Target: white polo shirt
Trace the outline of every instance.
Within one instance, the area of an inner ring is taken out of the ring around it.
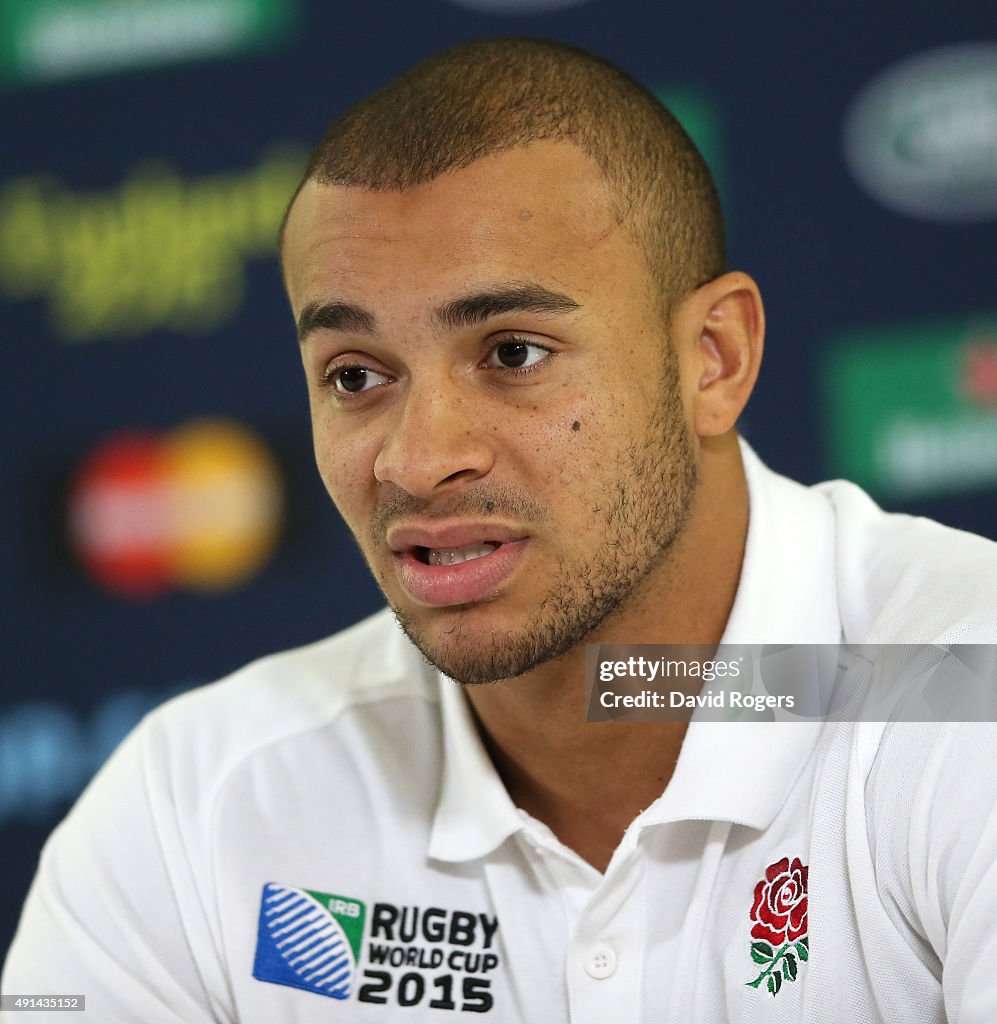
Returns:
[[[603,876],[562,845],[548,828],[514,807],[480,743],[459,687],[429,670],[386,611],[320,644],[259,661],[225,681],[181,697],[150,715],[115,754],[47,844],[3,977],[3,993],[81,993],[99,1024],[409,1022],[467,1019],[546,1023],[889,1021],[989,1024],[997,1020],[997,734],[995,725],[692,723],[668,788],[630,826]],[[926,521],[882,514],[855,486],[835,481],[810,490],[774,475],[745,447],[751,514],[744,567],[725,643],[985,643],[997,640],[997,545]],[[41,1012],[32,1021],[65,1019]]]

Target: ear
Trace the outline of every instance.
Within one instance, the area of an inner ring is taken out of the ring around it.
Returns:
[[[751,394],[759,371],[764,341],[764,310],[758,287],[752,278],[740,272],[730,272],[700,287],[683,302],[675,316],[675,337],[683,339],[682,349],[690,361],[683,375],[690,386],[692,423],[696,434],[701,437],[719,436],[732,428]]]

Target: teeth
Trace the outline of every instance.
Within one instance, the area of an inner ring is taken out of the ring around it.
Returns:
[[[459,564],[466,561],[488,555],[500,545],[494,543],[487,542],[454,549],[428,549],[427,560],[429,565],[438,566],[447,566]]]

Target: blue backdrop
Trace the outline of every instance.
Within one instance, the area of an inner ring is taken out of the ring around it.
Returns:
[[[313,469],[303,380],[274,258],[274,230],[308,151],[336,114],[423,55],[481,35],[536,35],[580,45],[614,61],[672,102],[718,175],[730,225],[731,264],[756,276],[767,302],[769,332],[763,376],[742,427],[772,466],[807,483],[836,474],[858,478],[882,503],[997,537],[997,302],[994,270],[997,206],[997,16],[991,4],[902,2],[827,7],[641,0],[299,0],[32,0],[0,0],[0,326],[5,366],[0,560],[4,581],[3,644],[9,656],[0,691],[0,837],[5,883],[0,891],[0,951],[5,950],[44,838],[120,736],[148,708],[170,694],[224,674],[257,655],[329,634],[378,606],[378,595]]]

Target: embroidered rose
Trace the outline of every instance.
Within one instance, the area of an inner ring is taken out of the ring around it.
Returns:
[[[808,898],[807,893],[808,869],[795,857],[790,865],[789,858],[784,858],[767,868],[765,878],[757,883],[750,917],[754,923],[751,932],[753,938],[764,940],[776,946],[795,941],[807,933],[807,920]]]
[[[767,989],[775,997],[784,981],[794,981],[798,973],[798,963],[809,960],[809,948],[807,932],[808,900],[808,867],[797,858],[784,857],[768,867],[763,878],[756,885],[749,918],[752,922],[750,955],[753,961],[764,968],[755,979],[745,984],[757,989],[765,980]]]

